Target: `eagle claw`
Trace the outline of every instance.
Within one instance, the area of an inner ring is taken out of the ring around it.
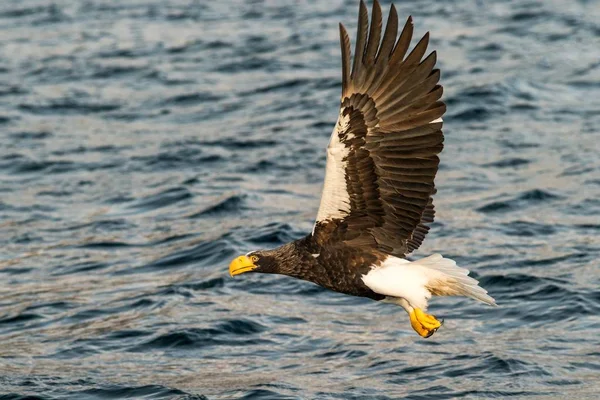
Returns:
[[[438,320],[435,316],[424,313],[421,309],[415,308],[410,314],[411,325],[416,332],[423,338],[427,338],[431,336],[442,326],[443,322]]]

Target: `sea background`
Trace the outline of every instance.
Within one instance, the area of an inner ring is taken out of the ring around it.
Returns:
[[[233,257],[251,250],[274,247],[309,233],[318,207],[325,164],[325,149],[338,112],[341,78],[337,22],[344,22],[354,42],[358,1],[4,0],[0,4],[0,399],[407,399],[494,398],[597,399],[600,386],[600,1],[575,1],[398,1],[400,20],[414,16],[416,39],[431,30],[431,49],[437,49],[448,111],[444,118],[445,146],[437,179],[436,222],[415,258],[439,252],[468,268],[498,302],[497,309],[458,298],[435,298],[430,310],[446,323],[431,339],[423,340],[411,330],[406,313],[398,307],[332,293],[309,283],[284,277],[248,274],[232,280],[226,268]]]

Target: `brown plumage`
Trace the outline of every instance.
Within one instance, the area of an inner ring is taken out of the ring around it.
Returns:
[[[433,69],[437,54],[432,53],[422,61],[429,39],[428,33],[418,43],[411,53],[405,58],[413,31],[412,17],[408,19],[397,42],[392,46],[397,34],[397,12],[392,4],[383,40],[375,56],[381,29],[381,9],[376,1],[373,6],[373,24],[367,41],[368,16],[365,4],[361,1],[356,47],[353,68],[350,72],[350,42],[344,26],[340,24],[343,86],[340,116],[351,114],[351,122],[347,129],[339,132],[340,142],[349,149],[347,173],[348,190],[351,203],[350,211],[345,218],[350,229],[345,239],[356,244],[367,245],[394,256],[404,256],[419,247],[428,230],[427,224],[433,221],[434,213],[432,196],[435,192],[434,181],[439,162],[437,155],[443,148],[442,122],[431,124],[445,113],[445,104],[439,100],[443,91],[439,83],[439,70]]]

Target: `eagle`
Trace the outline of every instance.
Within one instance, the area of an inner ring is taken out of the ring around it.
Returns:
[[[429,40],[429,32],[408,52],[413,34],[413,19],[409,16],[398,38],[399,19],[395,6],[391,6],[385,30],[382,36],[382,12],[379,3],[374,0],[370,26],[367,6],[360,1],[356,43],[352,61],[350,41],[345,27],[339,23],[341,49],[342,87],[339,114],[328,144],[325,177],[321,200],[313,230],[305,237],[274,249],[252,251],[236,258],[230,263],[229,272],[232,277],[248,272],[280,274],[312,282],[333,291],[399,305],[407,312],[412,327],[421,337],[428,338],[442,326],[443,321],[427,313],[428,302],[432,296],[466,296],[491,305],[497,304],[468,272],[451,259],[435,254],[413,261],[407,260],[407,255],[419,248],[429,230],[435,214],[432,196],[437,192],[434,181],[439,165],[438,155],[443,149],[442,117],[446,109],[442,96],[439,69],[435,69],[436,51],[425,56]]]

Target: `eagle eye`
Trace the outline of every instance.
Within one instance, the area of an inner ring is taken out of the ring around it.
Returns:
[[[254,255],[253,254],[250,258],[253,263],[254,261],[254,263],[258,261],[259,259],[260,258]]]

